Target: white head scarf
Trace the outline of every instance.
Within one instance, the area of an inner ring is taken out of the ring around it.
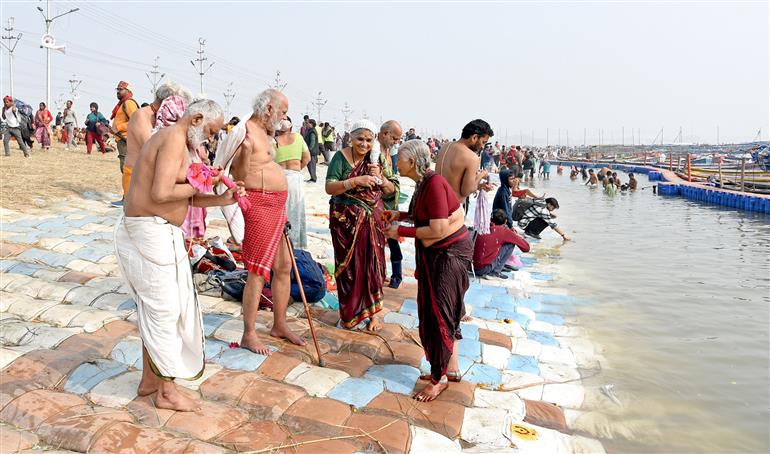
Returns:
[[[367,119],[361,119],[354,122],[351,127],[351,135],[356,131],[360,129],[365,129],[370,131],[376,139],[377,130],[378,131],[375,125],[371,120]],[[370,164],[379,164],[380,157],[381,153],[379,142],[376,140],[374,140],[372,149],[370,155]]]

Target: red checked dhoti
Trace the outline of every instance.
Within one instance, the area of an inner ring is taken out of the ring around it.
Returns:
[[[264,278],[265,282],[270,282],[270,273],[278,248],[283,245],[282,236],[286,221],[286,209],[287,191],[275,192],[263,192],[259,190],[247,190],[246,196],[251,203],[251,207],[243,213],[245,223],[244,238],[242,244],[242,254],[245,267],[250,273],[255,273]]]

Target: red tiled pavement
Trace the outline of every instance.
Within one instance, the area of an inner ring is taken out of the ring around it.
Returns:
[[[46,420],[37,428],[37,433],[47,444],[58,448],[81,452],[86,452],[92,440],[98,432],[108,425],[119,421],[126,422],[133,422],[133,418],[126,411],[103,407],[93,407],[87,404],[70,408]]]

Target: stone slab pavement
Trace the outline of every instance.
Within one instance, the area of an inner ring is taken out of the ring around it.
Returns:
[[[316,305],[312,310],[327,367],[317,367],[312,343],[302,348],[268,336],[273,314],[260,311],[257,323],[258,334],[275,352],[266,357],[233,346],[242,334],[241,305],[221,298],[201,295],[206,339],[206,373],[196,382],[179,381],[187,393],[203,402],[201,412],[181,413],[155,408],[152,398],[135,395],[141,368],[141,341],[135,323],[135,304],[119,274],[111,241],[117,211],[98,201],[60,202],[42,213],[22,213],[0,208],[0,369],[0,445],[4,453],[49,450],[98,453],[135,452],[139,453],[300,452],[374,452],[405,453],[477,451],[604,452],[602,444],[589,433],[575,431],[580,419],[601,396],[581,385],[582,374],[600,367],[601,356],[589,342],[581,342],[582,330],[566,321],[573,300],[562,293],[525,291],[554,278],[547,273],[520,272],[509,282],[474,281],[465,298],[472,319],[463,325],[464,339],[460,341],[462,382],[454,383],[433,403],[418,403],[409,396],[420,387],[419,374],[429,369],[419,342],[415,282],[407,280],[399,290],[386,289],[383,330],[376,335],[337,329],[338,313]],[[300,303],[291,306],[290,326],[309,339],[309,329]],[[313,228],[323,234],[323,219],[319,218]]]

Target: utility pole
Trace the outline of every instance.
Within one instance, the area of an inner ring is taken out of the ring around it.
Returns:
[[[328,101],[322,97],[322,93],[320,90],[317,95],[317,97],[313,102],[314,107],[316,108],[318,113],[318,118],[317,120],[320,124],[321,118],[321,112],[322,108],[326,105]]]
[[[586,146],[586,140],[587,132],[587,128],[584,128],[584,135],[583,142],[583,146]]]
[[[208,60],[205,54],[205,46],[206,42],[203,38],[199,38],[199,50],[195,52],[198,54],[198,58],[190,61],[193,66],[196,70],[200,78],[200,95],[204,94],[203,82],[204,76],[211,68],[215,64],[212,62],[209,66],[204,69],[204,63]]]
[[[73,74],[73,79],[68,80],[68,81],[70,85],[70,95],[73,100],[79,98],[77,91],[82,82],[82,80],[76,79],[77,76]]]
[[[270,85],[270,88],[272,88],[282,92],[285,88],[287,85],[287,83],[282,81],[280,74],[280,70],[276,70],[276,76],[274,80],[273,84]]]
[[[9,17],[7,27],[5,28],[6,34],[2,35],[2,40],[6,40],[8,42],[1,44],[7,49],[9,56],[9,75],[10,95],[12,98],[14,94],[13,73],[13,55],[15,48],[23,34],[19,32],[17,36],[13,36],[13,31],[14,17]]]
[[[154,60],[153,70],[146,74],[146,75],[152,86],[152,90],[151,93],[154,99],[155,94],[158,86],[162,79],[164,78],[165,74],[158,71],[159,66],[158,63],[159,58],[157,55]],[[152,77],[149,76],[152,74]]]
[[[546,147],[549,146],[549,128],[546,128]]]
[[[226,90],[223,94],[225,99],[225,105],[226,117],[230,117],[231,110],[231,105],[236,95],[232,88],[234,82],[229,82]]]
[[[51,50],[54,49],[64,51],[63,47],[55,48],[55,42],[51,33],[52,22],[56,19],[71,13],[79,11],[79,8],[73,8],[68,11],[53,17],[50,16],[50,12],[51,0],[46,0],[46,8],[45,13],[42,7],[38,6],[37,9],[43,17],[45,22],[45,34],[42,39],[41,47],[46,48],[46,106],[50,105],[52,69],[51,66]]]
[[[622,134],[621,145],[623,146],[626,144],[624,143],[625,139],[624,126],[621,128]]]
[[[350,114],[353,112],[348,103],[349,102],[345,102],[343,107],[341,111],[344,117],[344,131],[348,131],[350,126],[349,121]]]

